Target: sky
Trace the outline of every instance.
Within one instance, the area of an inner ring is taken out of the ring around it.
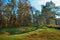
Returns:
[[[32,6],[36,8],[37,10],[41,10],[41,5],[45,5],[47,3],[45,2],[52,1],[57,5],[55,6],[60,6],[60,0],[29,0]],[[6,3],[9,1],[5,0],[5,4]]]
[[[53,1],[51,2],[55,3],[56,6],[60,6],[60,0],[29,0],[31,4],[31,6],[32,6],[38,10],[42,11],[41,10],[41,5],[45,5],[47,3],[45,2]],[[9,1],[5,0],[5,4],[6,3]],[[58,15],[57,18],[59,17]]]
[[[60,6],[60,0],[30,0],[31,5],[36,8],[36,9],[41,11],[41,5],[45,5],[47,1],[48,2],[53,1],[51,2],[55,3],[56,6]],[[60,16],[57,16],[56,14],[56,18],[60,18]]]
[[[31,5],[36,8],[36,9],[41,10],[41,5],[45,5],[47,1],[48,2],[51,1],[55,3],[56,6],[60,6],[60,0],[30,0]]]

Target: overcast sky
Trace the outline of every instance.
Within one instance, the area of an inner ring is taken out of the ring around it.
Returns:
[[[36,9],[41,10],[41,5],[45,5],[45,3],[49,1],[53,1],[56,5],[56,6],[60,6],[60,0],[29,0],[32,6],[34,6]],[[6,0],[5,0],[5,2],[9,2]]]
[[[53,1],[56,5],[56,6],[60,6],[60,0],[30,0],[31,5],[35,7],[36,9],[40,10],[41,9],[41,5],[45,5],[45,3],[49,1]]]
[[[45,2],[53,1],[54,2],[56,6],[60,6],[60,0],[29,0],[32,6],[36,8],[37,10],[41,10],[41,5],[45,5],[47,3]],[[5,4],[6,3],[9,1],[5,0]],[[59,17],[58,15],[57,18]]]

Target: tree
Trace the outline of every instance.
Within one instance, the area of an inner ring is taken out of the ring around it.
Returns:
[[[25,3],[20,2],[23,0],[19,0],[18,11],[19,25],[22,26],[20,25],[24,26],[28,25],[30,22],[30,18],[29,9],[30,11],[27,1],[29,0],[24,0],[23,2]]]
[[[51,21],[49,20],[52,19],[54,20],[55,18],[55,14],[52,10],[52,9],[54,6],[54,4],[52,8],[50,5],[50,4],[49,2],[47,7],[47,5],[43,6],[45,5],[42,5],[42,14],[40,14],[44,17],[42,18],[46,21],[43,23],[48,24],[50,24]],[[52,5],[52,4],[51,3],[51,5]]]
[[[3,17],[2,13],[3,11],[2,6],[3,4],[1,0],[0,1],[0,28],[2,28],[2,22],[3,18],[1,17]]]
[[[40,11],[38,10],[36,10],[34,16],[33,15],[34,19],[34,24],[35,26],[39,26],[40,16]]]
[[[10,20],[9,22],[10,18],[11,12],[10,8],[11,10],[11,4],[7,3],[7,5],[5,5],[3,11],[4,9],[4,14],[3,12],[5,22],[4,24],[6,28],[7,26],[8,28],[9,24]]]

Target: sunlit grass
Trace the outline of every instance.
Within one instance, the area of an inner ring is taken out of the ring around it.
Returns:
[[[23,34],[17,34],[13,35],[3,36],[1,34],[0,39],[1,40],[60,40],[60,30],[52,28],[51,28],[44,27],[40,28],[34,31],[25,33]]]

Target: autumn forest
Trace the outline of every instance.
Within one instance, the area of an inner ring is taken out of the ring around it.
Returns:
[[[60,13],[59,15],[58,11],[60,8],[60,7],[54,5],[56,4],[52,1],[48,2],[47,1],[45,5],[41,5],[41,10],[39,10],[32,6],[29,0],[16,0],[18,1],[14,0],[7,0],[5,4],[3,0],[0,0],[0,33],[1,37],[0,35],[0,40],[50,40],[48,39],[53,40],[60,40],[59,36],[60,38],[60,33],[59,35],[60,31],[60,18],[55,17],[58,16],[60,16]]]

